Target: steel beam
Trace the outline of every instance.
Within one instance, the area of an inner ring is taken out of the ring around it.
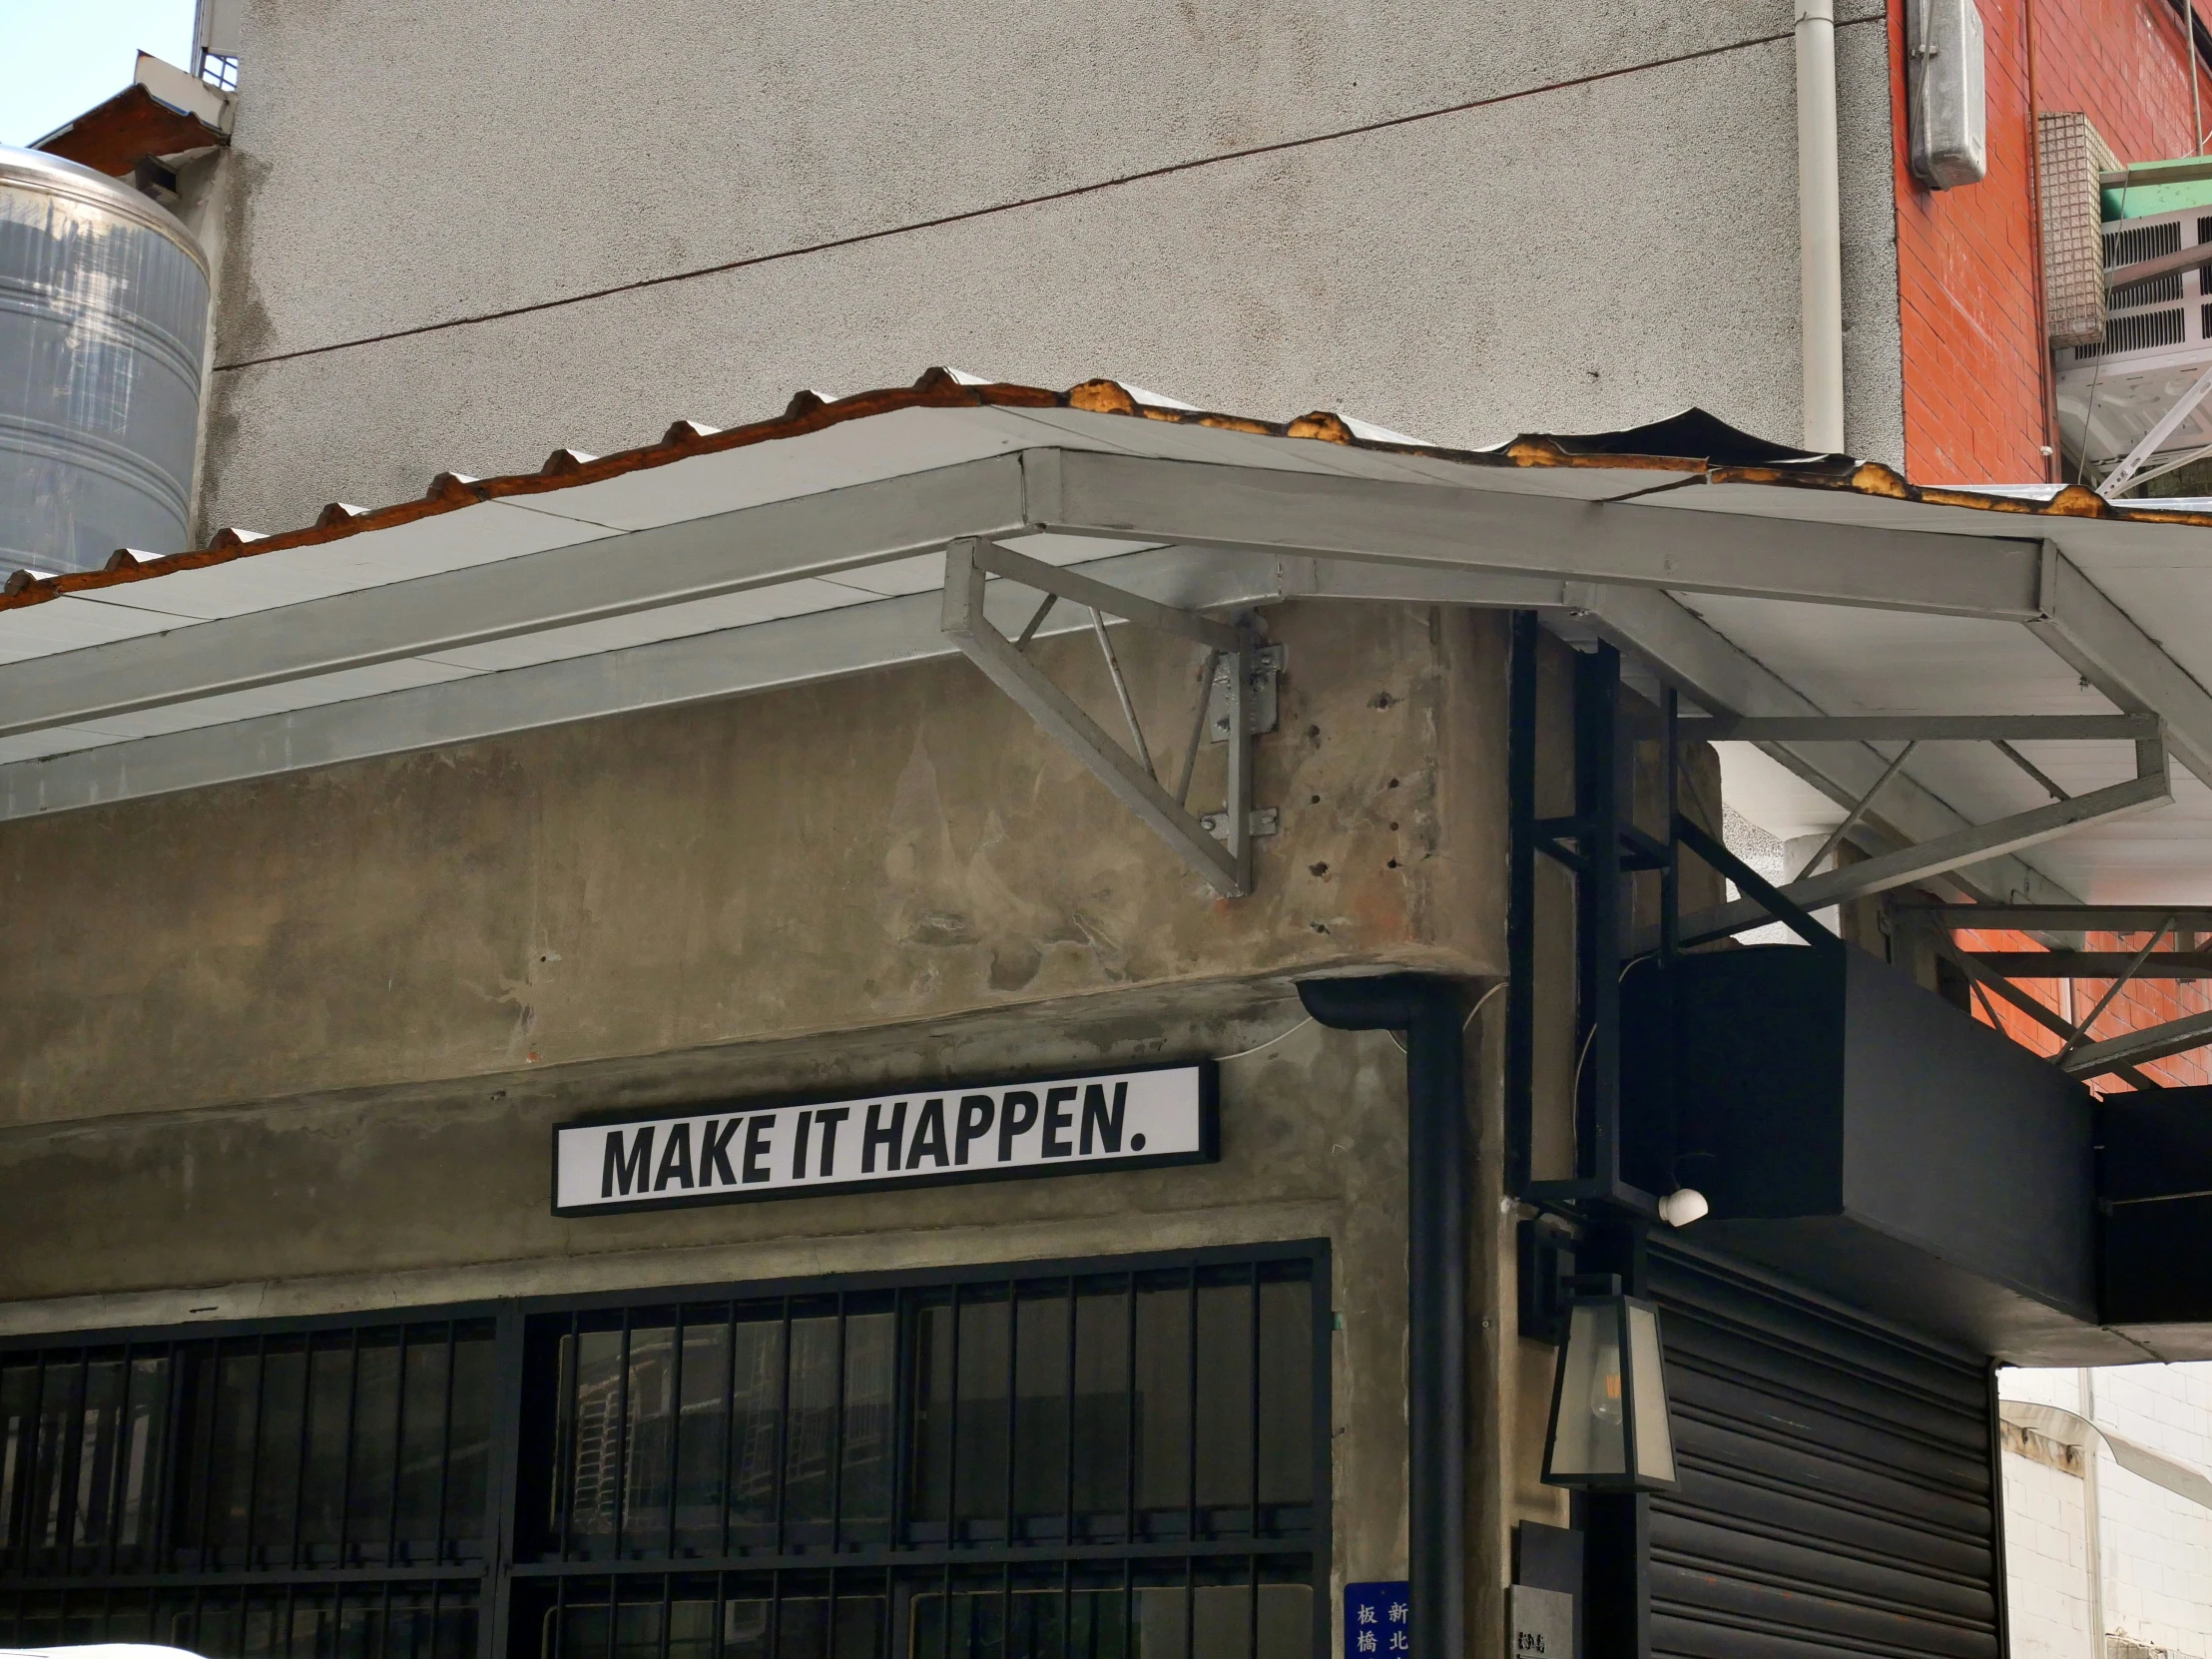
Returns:
[[[2064,1042],[2073,1035],[2074,1026],[2011,982],[1962,950],[1939,927],[1927,929],[1926,938],[1936,951],[1955,965],[1975,987],[1994,1027],[1998,1024],[1994,1008],[1987,1001],[1991,995],[2001,999]],[[2152,1080],[2129,1064],[2115,1069],[2135,1087],[2145,1089],[2157,1086]]]
[[[941,595],[936,590],[735,628],[727,628],[430,685],[0,765],[0,822],[450,745],[581,721],[692,704],[945,658],[957,651],[941,631]],[[1115,555],[1084,567],[1117,587],[1190,610],[1243,608],[1281,597],[1274,560],[1165,549]],[[989,614],[1009,634],[1029,615],[1016,589],[993,586]],[[1082,611],[1062,605],[1039,630],[1046,637],[1087,629]]]
[[[1572,612],[1586,618],[1604,638],[1648,663],[1667,682],[1707,711],[1753,717],[1826,719],[1810,700],[1667,594],[1654,590],[1569,584],[1561,594]],[[1866,813],[1857,839],[1877,850],[1895,849],[1968,829],[1971,822],[1907,774],[1898,776],[1884,789],[1881,806]],[[1762,742],[1759,749],[1846,810],[1864,798],[1889,764],[1884,756],[1862,744]],[[1936,878],[1938,886],[1969,898],[2020,898],[2054,902],[2071,901],[2072,893],[2014,855],[1987,858]]]
[[[2069,932],[2137,932],[2163,926],[2185,931],[2212,932],[2212,906],[2167,906],[2018,904],[1997,902],[1982,904],[1906,905],[1915,914],[1944,928]]]
[[[776,502],[272,609],[178,627],[168,632],[0,665],[0,736],[17,735],[530,634],[852,569],[936,550],[957,535],[1021,532],[1020,461],[1001,456]]]
[[[2040,617],[2041,548],[2034,541],[1673,509],[1634,502],[1591,502],[1503,489],[1432,484],[1055,449],[1022,453],[1029,519],[1039,530],[1263,550],[1283,554],[1415,564],[1667,589],[2027,622]]]
[[[1014,579],[1059,591],[1058,572],[962,537],[947,548],[941,627],[947,638],[1224,897],[1246,897],[1252,890],[1250,762],[1251,742],[1245,708],[1255,647],[1248,636],[1198,617],[1179,618],[1174,632],[1192,634],[1230,659],[1227,818],[1226,847],[1127,751],[1115,743],[988,620],[985,607],[986,571],[992,563],[1030,569]],[[1105,609],[1108,589],[1086,583],[1097,604]],[[1145,600],[1129,599],[1111,608],[1148,608]]]
[[[2130,712],[2156,712],[2164,722],[2164,737],[2175,758],[2200,780],[2212,785],[2212,695],[2168,656],[2165,651],[2051,544],[2045,544],[2039,616],[2028,624],[2029,630],[2119,708]]]
[[[1916,716],[1753,718],[1719,716],[1704,720],[1684,720],[1680,726],[1685,736],[1709,741],[1782,742],[1959,742],[2137,740],[2159,736],[2159,718],[2145,713],[2104,716]]]
[[[2150,1062],[2212,1043],[2212,1011],[2206,1011],[2080,1046],[2060,1063],[2062,1070],[2075,1077],[2091,1077]]]
[[[2137,961],[2135,951],[2049,950],[2045,951],[1970,951],[1973,958],[2000,976],[2021,979],[2115,979]],[[2212,951],[2167,951],[2148,954],[2132,969],[2134,979],[2188,979],[2212,977]]]
[[[2109,821],[2170,802],[2169,781],[2157,743],[2138,743],[2138,776],[2128,781],[1801,879],[1779,890],[1796,905],[1808,911],[1887,890],[1973,862],[1992,853],[2011,851],[2062,835],[2092,821]],[[1768,908],[1753,899],[1740,899],[1683,919],[1681,926],[1684,944],[1725,936],[1772,918]]]

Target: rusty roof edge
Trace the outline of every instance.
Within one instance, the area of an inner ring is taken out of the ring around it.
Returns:
[[[801,390],[778,417],[718,430],[678,420],[658,442],[594,458],[558,449],[539,470],[479,480],[441,471],[421,497],[370,510],[329,503],[312,524],[270,536],[226,528],[204,548],[148,559],[116,559],[104,570],[44,577],[17,570],[0,590],[0,612],[285,549],[324,544],[491,501],[558,491],[684,460],[818,431],[849,421],[911,408],[1064,408],[1281,437],[1327,441],[1359,449],[1442,459],[1474,467],[1585,469],[1690,473],[1694,482],[1759,484],[1880,496],[1935,505],[2053,517],[2092,517],[2212,528],[2212,514],[2127,509],[2071,486],[2046,503],[1913,483],[1879,461],[1802,468],[1785,464],[1715,465],[1700,457],[1596,453],[1572,449],[1557,435],[1529,433],[1484,450],[1361,438],[1341,416],[1325,409],[1280,422],[1141,401],[1117,380],[1095,377],[1059,392],[1012,382],[966,383],[946,369],[933,366],[908,386],[869,390],[830,401]]]
[[[1880,462],[1862,462],[1847,474],[1800,473],[1764,466],[1713,467],[1707,481],[1716,484],[1752,484],[1846,492],[1983,512],[2065,519],[2095,519],[2212,529],[2212,513],[2145,508],[2108,500],[2081,485],[2066,485],[2045,501],[1953,486],[1913,484],[1902,474]]]

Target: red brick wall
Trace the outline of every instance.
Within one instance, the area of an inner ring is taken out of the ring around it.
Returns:
[[[2163,0],[1980,0],[1986,40],[1988,175],[1980,184],[1946,192],[1930,192],[1911,175],[1908,160],[1903,0],[1892,0],[1889,15],[1907,472],[1921,482],[2017,482],[2048,476],[2048,361],[2039,314],[2040,264],[2035,202],[2034,111],[2083,110],[2123,161],[2151,160],[2192,152],[2189,64],[2179,17]],[[2212,81],[2199,67],[2201,103],[2212,118]]]

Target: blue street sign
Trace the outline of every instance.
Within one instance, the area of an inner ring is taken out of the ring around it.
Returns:
[[[1409,1584],[1404,1581],[1372,1581],[1346,1584],[1344,1599],[1345,1632],[1344,1659],[1409,1659]]]

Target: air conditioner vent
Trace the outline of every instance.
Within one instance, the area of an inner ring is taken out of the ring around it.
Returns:
[[[2161,223],[2144,224],[2103,234],[2104,263],[2107,269],[2180,252],[2182,226],[2177,221],[2169,220]]]
[[[2161,276],[2115,288],[2111,292],[2109,303],[2114,310],[2182,299],[2182,273],[2174,272]]]
[[[2105,342],[2100,346],[2078,346],[2072,349],[2077,360],[2092,359],[2113,353],[2139,350],[2152,347],[2178,345],[2186,339],[2186,309],[2177,307],[2115,316],[2108,318]],[[2207,317],[2212,319],[2212,307],[2207,307]]]

